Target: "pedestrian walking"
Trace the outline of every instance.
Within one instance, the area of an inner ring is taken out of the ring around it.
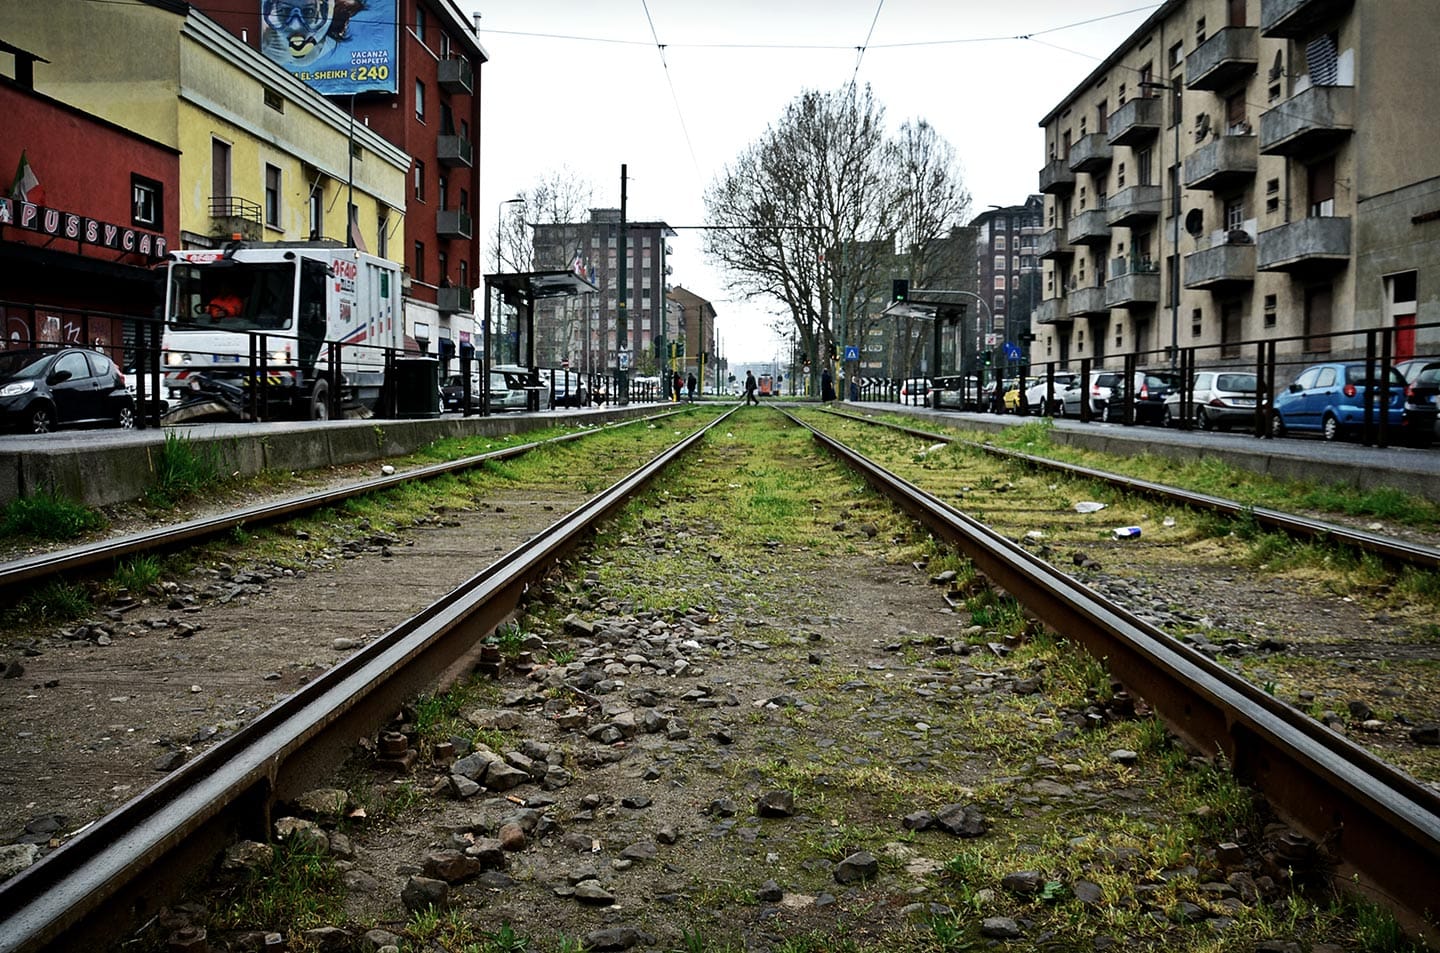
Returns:
[[[682,397],[682,380],[677,369],[673,374],[671,382],[674,401],[679,402]]]
[[[688,398],[690,402],[694,402],[696,394],[697,380],[694,373],[688,373],[686,380],[686,386],[688,394]]]
[[[821,381],[821,395],[823,403],[829,403],[835,401],[837,395],[834,387],[832,374],[828,367],[822,370]]]
[[[752,371],[747,371],[745,385],[746,405],[753,403],[757,405],[759,402],[756,396],[757,382]]]

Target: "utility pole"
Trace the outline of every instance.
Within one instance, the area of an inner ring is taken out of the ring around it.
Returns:
[[[620,405],[628,405],[628,356],[629,350],[627,296],[627,269],[628,247],[626,223],[627,181],[627,165],[622,163],[620,188],[621,192],[619,234],[617,243],[618,249],[618,292],[616,337],[617,341],[617,389]]]

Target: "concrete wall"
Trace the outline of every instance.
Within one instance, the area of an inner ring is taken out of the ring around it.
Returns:
[[[359,420],[322,423],[229,424],[176,428],[169,431],[81,431],[35,437],[0,438],[0,506],[21,497],[47,492],[94,507],[138,499],[154,484],[157,464],[169,432],[192,443],[197,453],[217,452],[221,471],[247,478],[266,470],[303,470],[360,463],[404,455],[446,438],[514,435],[542,427],[592,425],[661,413],[672,405],[648,404],[598,411],[474,417],[447,416],[423,420]]]

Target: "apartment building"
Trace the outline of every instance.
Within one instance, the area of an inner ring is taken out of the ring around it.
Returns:
[[[533,233],[533,268],[537,270],[572,270],[584,275],[600,289],[599,293],[538,301],[535,310],[536,361],[543,366],[558,366],[567,359],[575,369],[604,374],[615,369],[618,351],[619,279],[621,222],[620,209],[592,209],[586,222],[537,224]],[[623,245],[626,257],[626,344],[635,370],[653,374],[663,356],[657,351],[665,330],[671,247],[667,240],[676,234],[664,221],[627,221],[624,227]]]
[[[454,0],[368,0],[363,5],[306,1],[278,5],[261,0],[191,0],[223,28],[353,116],[356,127],[377,134],[407,156],[405,199],[392,207],[357,211],[358,226],[371,252],[405,264],[405,327],[421,347],[445,359],[477,342],[474,290],[481,283],[483,243],[476,230],[479,202],[480,67],[487,59],[471,20]],[[348,239],[348,223],[343,200],[339,207],[306,205],[311,233]]]
[[[1034,193],[1019,205],[993,206],[973,219],[969,225],[975,232],[978,287],[989,301],[991,323],[986,331],[985,343],[991,347],[1024,343],[1020,337],[1030,329],[1030,313],[1041,299],[1040,286],[1042,274],[1036,243],[1041,232],[1044,209],[1044,197]]]
[[[714,382],[715,367],[718,359],[715,320],[718,314],[710,301],[677,284],[668,295],[669,313],[664,333],[667,344],[664,355],[666,367],[680,371],[683,378],[687,373],[695,373],[698,380]],[[672,339],[677,344],[672,350],[667,345]]]
[[[1363,354],[1364,337],[1345,332],[1393,328],[1397,354],[1440,350],[1435,330],[1407,331],[1410,326],[1440,321],[1440,129],[1424,118],[1440,112],[1440,61],[1434,50],[1430,0],[1169,0],[1042,120],[1047,153],[1039,179],[1045,215],[1036,250],[1043,264],[1043,298],[1032,314],[1033,360],[1075,361],[1137,351],[1154,364],[1167,362],[1171,346],[1195,347],[1201,365],[1255,359],[1243,342],[1276,340],[1279,355]]]

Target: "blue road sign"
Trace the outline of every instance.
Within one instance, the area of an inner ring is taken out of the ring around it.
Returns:
[[[1019,360],[1022,356],[1022,349],[1016,344],[1007,342],[1004,346],[1004,354],[1007,359],[1012,360]]]
[[[848,361],[853,360],[858,360],[860,355],[858,346],[851,345],[847,345],[844,350],[844,359]]]

